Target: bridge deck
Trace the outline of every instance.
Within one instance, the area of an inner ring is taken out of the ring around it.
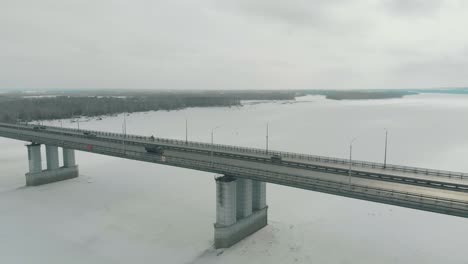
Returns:
[[[388,169],[378,168],[364,167],[352,165],[351,170],[354,172],[362,172],[392,176],[397,176],[407,178],[411,178],[424,180],[443,181],[448,183],[461,184],[468,184],[468,178],[463,178],[459,176],[445,177],[441,178],[440,176],[432,175],[428,175],[419,173],[402,171],[386,170]],[[308,164],[320,166],[337,168],[348,171],[349,169],[349,164],[340,164],[325,162],[305,161],[301,161],[302,162]],[[301,160],[291,159],[286,159],[284,160],[295,162],[300,162]]]
[[[260,163],[252,161],[239,160],[235,160],[228,158],[214,156],[212,160],[214,163],[223,164],[228,164],[241,167],[266,171],[270,171],[278,173],[291,174],[306,177],[312,179],[317,179],[342,183],[344,185],[349,184],[350,178],[345,175],[325,173],[323,172],[312,171],[305,169],[287,167],[268,163]],[[454,199],[468,201],[468,192],[460,192],[448,190],[440,190],[427,187],[410,185],[403,183],[388,182],[379,180],[351,177],[351,182],[352,184],[392,190],[403,192],[409,192],[417,194],[430,195],[437,194],[438,197],[449,199]],[[167,151],[167,155],[202,161],[206,161],[207,158],[210,159],[212,158],[208,156],[195,155],[190,153],[183,153],[175,151]]]
[[[126,136],[104,132],[96,132],[97,136],[83,135],[83,131],[48,127],[44,129],[34,129],[30,126],[0,124],[0,136],[21,140],[59,146],[113,156],[174,166],[242,177],[295,187],[340,195],[344,196],[448,214],[468,217],[468,190],[450,187],[454,184],[464,185],[468,181],[460,179],[446,177],[446,175],[466,175],[459,173],[444,173],[444,176],[425,175],[420,173],[398,172],[394,170],[374,168],[353,165],[353,176],[350,180],[347,174],[349,164],[339,164],[335,162],[323,162],[311,160],[303,157],[295,158],[292,154],[284,155],[283,161],[279,163],[271,162],[270,155],[254,150],[248,152],[241,148],[237,152],[235,147],[227,149],[216,146],[213,157],[211,154],[212,147],[208,144],[192,142],[184,143],[163,139],[150,140],[146,137]],[[395,177],[404,177],[428,181],[443,182],[445,186],[439,188],[437,184],[426,185],[394,180],[390,181],[379,178],[369,178],[370,174],[383,174]],[[165,145],[164,156],[148,153],[144,147],[149,144]],[[369,175],[365,176],[355,174],[363,171]],[[321,169],[308,167],[308,165],[319,167]],[[333,170],[323,170],[323,166]],[[94,147],[88,149],[89,144]],[[419,172],[425,171],[418,168]]]
[[[375,163],[375,167],[369,166],[362,166],[360,161],[352,164],[352,172],[364,172],[370,174],[386,175],[395,177],[396,176],[403,178],[410,178],[423,180],[440,181],[447,183],[451,183],[463,185],[468,184],[468,174],[453,172],[447,172],[441,175],[433,174],[427,174],[424,172],[436,170],[416,168],[411,169],[409,166],[407,170],[399,170],[391,169],[394,165],[390,165],[385,169],[383,164]],[[200,150],[208,152],[213,150],[215,154],[220,152],[219,145],[210,146],[211,144],[190,142],[187,144],[180,144],[183,141],[158,139],[151,141],[148,137],[132,138],[126,138],[121,134],[112,134],[106,135],[98,135],[102,137],[120,140],[127,139],[125,140],[143,143],[154,143],[169,147],[181,149],[191,149]],[[319,161],[311,159],[299,158],[304,155],[297,154],[295,158],[291,155],[283,157],[283,161],[333,168],[345,171],[349,171],[349,164],[347,160],[340,159],[326,158]],[[258,149],[246,152],[246,148],[234,148],[222,148],[222,153],[234,156],[238,155],[255,157],[261,159],[270,159],[273,153],[279,153],[281,156],[281,152],[271,151],[267,154],[265,150]],[[79,135],[83,135],[83,131],[72,129],[66,129],[67,133]],[[64,128],[47,127],[48,130],[59,132],[63,132]],[[95,133],[101,133],[98,131],[92,131]],[[354,175],[358,177],[359,175]]]

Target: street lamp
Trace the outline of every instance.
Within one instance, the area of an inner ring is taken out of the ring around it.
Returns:
[[[185,120],[185,143],[188,144],[188,121],[186,117]]]
[[[350,141],[349,148],[349,161],[348,180],[349,187],[351,187],[351,182],[352,166],[352,146],[353,142],[358,138],[354,138]]]
[[[219,128],[221,127],[219,126],[217,126],[211,129],[211,165],[213,165],[213,155],[214,141],[213,136],[214,138],[214,131]]]
[[[385,145],[384,160],[384,164],[383,168],[385,169],[386,168],[387,154],[388,133],[388,129],[386,127],[385,130]]]
[[[268,155],[269,141],[269,124],[267,121],[266,130],[266,155]]]
[[[124,118],[122,126],[123,133],[122,144],[124,156],[126,153],[126,149],[125,140],[127,132],[126,125],[126,114],[124,111]]]
[[[124,113],[123,127],[123,131],[124,137],[126,137],[127,131],[127,126],[126,117],[126,113]]]

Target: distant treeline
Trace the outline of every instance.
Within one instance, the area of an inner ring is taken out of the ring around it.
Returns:
[[[336,100],[363,100],[378,99],[382,99],[401,98],[408,95],[412,95],[419,94],[415,92],[403,90],[352,90],[348,91],[342,90],[312,90],[310,91],[304,91],[304,94],[324,95],[327,99]]]
[[[442,89],[422,89],[412,90],[415,92],[424,93],[428,93],[447,94],[468,94],[468,88],[444,88]]]
[[[241,100],[295,100],[293,99],[299,94],[293,91],[270,91],[266,90],[268,91],[227,91],[219,92],[218,95],[231,96],[232,96]]]
[[[10,95],[0,96],[0,122],[7,122],[43,120],[70,118],[77,116],[94,116],[109,115],[127,112],[136,112],[164,110],[173,110],[191,107],[234,106],[240,105],[240,100],[279,100],[294,99],[294,93],[276,92],[235,92],[213,93],[157,93],[136,96],[122,95],[112,96],[108,95],[104,96],[71,96],[33,97],[24,97],[16,95]]]
[[[216,96],[208,97],[199,97],[195,96],[187,97],[173,96],[168,95],[164,96],[131,97],[127,98],[105,97],[72,97],[64,96],[41,98],[19,98],[0,101],[1,114],[0,119],[1,122],[14,122],[17,120],[25,121],[70,118],[76,116],[97,116],[114,114],[126,112],[136,112],[156,110],[171,110],[189,107],[224,106],[232,106],[241,104],[239,99],[230,97],[220,97]]]

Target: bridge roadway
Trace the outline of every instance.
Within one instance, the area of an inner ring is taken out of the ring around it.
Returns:
[[[338,195],[399,206],[459,216],[468,217],[468,174],[391,165],[383,166],[383,164],[358,161],[352,162],[351,179],[349,175],[349,161],[339,159],[292,153],[272,151],[257,149],[164,139],[95,131],[87,131],[93,135],[85,135],[83,130],[48,127],[41,129],[34,129],[34,125],[17,125],[0,123],[0,136],[9,138],[91,152],[101,154],[192,169],[234,176]],[[164,147],[164,155],[148,153],[144,147],[153,145]],[[283,160],[275,162],[270,159],[272,155],[280,155]]]

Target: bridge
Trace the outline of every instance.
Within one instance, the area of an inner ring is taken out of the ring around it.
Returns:
[[[95,131],[35,125],[0,123],[0,136],[28,142],[29,172],[26,173],[26,185],[34,186],[78,177],[79,172],[75,159],[75,150],[202,171],[219,174],[216,179],[216,199],[215,248],[229,247],[267,225],[266,182],[375,202],[468,218],[468,173],[463,173],[359,161],[351,161],[343,159],[242,147],[186,141]],[[42,169],[41,146],[45,144],[47,167]],[[59,163],[59,147],[63,148],[63,167]]]

